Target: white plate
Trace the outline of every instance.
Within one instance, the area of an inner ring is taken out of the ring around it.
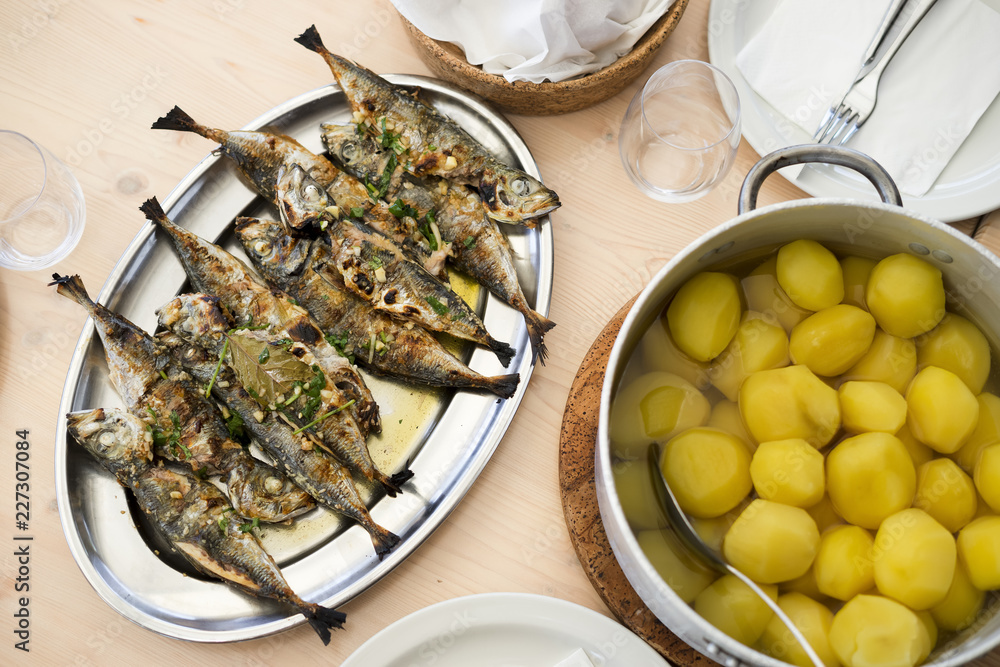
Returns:
[[[409,667],[432,664],[436,667],[552,667],[582,647],[594,665],[609,667],[663,667],[669,664],[639,637],[615,621],[592,610],[561,599],[537,595],[514,593],[489,593],[456,598],[427,607],[392,624],[368,640],[343,663],[342,667]]]
[[[773,108],[753,91],[736,66],[736,55],[764,23],[780,0],[712,0],[709,13],[708,44],[711,62],[725,72],[735,83],[741,99],[743,137],[761,156],[786,146],[812,142],[808,134]],[[988,109],[930,190],[921,197],[903,196],[903,206],[909,209],[945,221],[966,219],[1000,208],[1000,97]],[[875,201],[877,196],[867,181],[855,174],[831,167],[809,165],[792,182],[812,196],[843,197]],[[1000,10],[1000,0],[982,0],[990,7]]]

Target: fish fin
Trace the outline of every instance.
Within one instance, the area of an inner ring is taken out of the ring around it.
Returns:
[[[328,645],[331,637],[330,629],[341,629],[346,618],[346,614],[337,610],[317,605],[312,605],[303,611],[310,625],[319,636],[323,642],[324,646]]]
[[[293,40],[309,49],[321,54],[330,53],[324,45],[320,36],[314,24]]]
[[[168,113],[158,119],[152,124],[151,129],[163,129],[192,132],[202,134],[203,127],[194,121],[191,116],[175,105]]]
[[[380,561],[400,542],[400,538],[389,530],[376,525],[374,529],[369,530],[373,544]]]
[[[520,382],[520,377],[519,373],[488,377],[486,379],[489,383],[487,389],[502,398],[511,398],[514,394]]]
[[[407,468],[392,475],[390,479],[395,486],[401,490],[401,486],[411,479],[412,479],[414,475],[413,471],[409,468],[409,464],[407,464]]]
[[[168,219],[156,197],[154,196],[145,201],[139,208],[149,220],[159,223],[164,220]]]
[[[46,286],[57,286],[57,293],[75,301],[87,309],[92,310],[95,304],[89,296],[82,280],[79,275],[65,276],[61,276],[57,273],[52,274],[53,281]]]
[[[516,349],[504,342],[489,337],[488,348],[494,352],[504,368],[508,367],[512,359],[516,352]]]
[[[547,350],[543,340],[544,334],[554,327],[555,323],[535,311],[531,311],[525,314],[525,321],[534,355],[541,364],[545,365]]]

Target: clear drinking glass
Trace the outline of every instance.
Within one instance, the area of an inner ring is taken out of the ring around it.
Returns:
[[[631,180],[648,196],[669,203],[687,202],[701,197],[722,180],[732,165],[740,139],[740,102],[735,86],[723,72],[710,64],[693,60],[681,60],[669,64],[656,71],[632,100],[623,120],[620,132],[619,147],[622,162]]]
[[[37,270],[47,268],[70,253],[81,237],[85,221],[85,203],[79,184],[67,167],[46,149],[20,133],[7,130],[0,130],[0,266],[17,270]]]

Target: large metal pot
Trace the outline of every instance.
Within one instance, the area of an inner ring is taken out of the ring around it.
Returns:
[[[995,360],[1000,346],[1000,289],[994,281],[1000,274],[1000,260],[986,248],[941,222],[904,210],[897,190],[885,170],[865,155],[847,149],[815,146],[799,146],[783,149],[765,157],[749,172],[740,195],[739,215],[702,236],[667,263],[643,290],[626,318],[609,357],[601,401],[600,425],[596,455],[596,487],[602,519],[614,552],[631,585],[654,614],[674,633],[701,653],[725,665],[786,665],[735,641],[704,620],[665,583],[642,552],[624,514],[616,492],[608,430],[609,409],[628,360],[645,330],[661,312],[669,296],[694,274],[713,265],[768,251],[796,239],[811,238],[838,250],[876,257],[905,252],[917,255],[941,269],[949,297],[949,310],[957,311],[975,322],[989,339]],[[843,199],[813,199],[782,203],[754,210],[756,195],[764,178],[778,168],[805,162],[826,162],[854,168],[870,180],[882,196],[882,204]],[[1000,643],[1000,599],[991,595],[983,613],[972,626],[938,648],[925,665],[961,666]]]

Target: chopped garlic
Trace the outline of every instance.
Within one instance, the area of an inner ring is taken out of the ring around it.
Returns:
[[[414,323],[412,322],[406,322],[404,325],[407,330],[412,330],[414,327]]]
[[[445,180],[441,180],[438,185],[438,190],[441,195],[445,195],[448,190],[448,186]],[[453,157],[449,159],[454,159]]]
[[[443,166],[444,170],[449,171],[454,169],[458,166],[456,158],[453,156],[448,156]]]
[[[313,448],[313,443],[309,440],[307,438],[303,438],[301,448],[304,451],[311,451]]]
[[[443,306],[447,307],[449,306],[449,302],[448,298],[444,297],[440,298],[440,302]]]
[[[221,388],[228,388],[230,385],[229,381],[221,380],[216,383],[216,387],[217,386]]]
[[[389,120],[386,120],[385,126],[386,130],[387,130],[391,131],[395,129],[395,125],[393,121]]]
[[[375,347],[376,351],[380,352],[385,348],[385,344],[380,340],[376,340]]]
[[[413,188],[413,184],[410,182],[408,181],[403,184],[404,189],[411,189]]]
[[[359,246],[354,246],[352,249],[353,254],[357,257],[360,257],[361,253],[361,247]]]
[[[174,499],[179,499],[183,498],[183,494],[180,492],[175,490],[170,493],[170,497]]]
[[[223,415],[224,419],[229,419],[230,415],[230,413],[228,409],[225,405],[221,405],[220,407],[222,415]]]
[[[258,423],[263,422],[264,420],[265,415],[264,414],[261,410],[258,410],[253,413],[254,417]]]
[[[359,111],[354,111],[352,115],[352,122],[356,124],[366,121],[364,114]]]
[[[385,283],[387,279],[386,274],[384,267],[379,266],[375,271],[375,277],[377,281],[381,283]]]
[[[328,389],[323,389],[320,393],[321,398],[325,402],[329,402],[333,397],[333,391]]]
[[[339,218],[340,212],[340,208],[336,205],[325,207],[325,211],[335,218],[335,219]]]

